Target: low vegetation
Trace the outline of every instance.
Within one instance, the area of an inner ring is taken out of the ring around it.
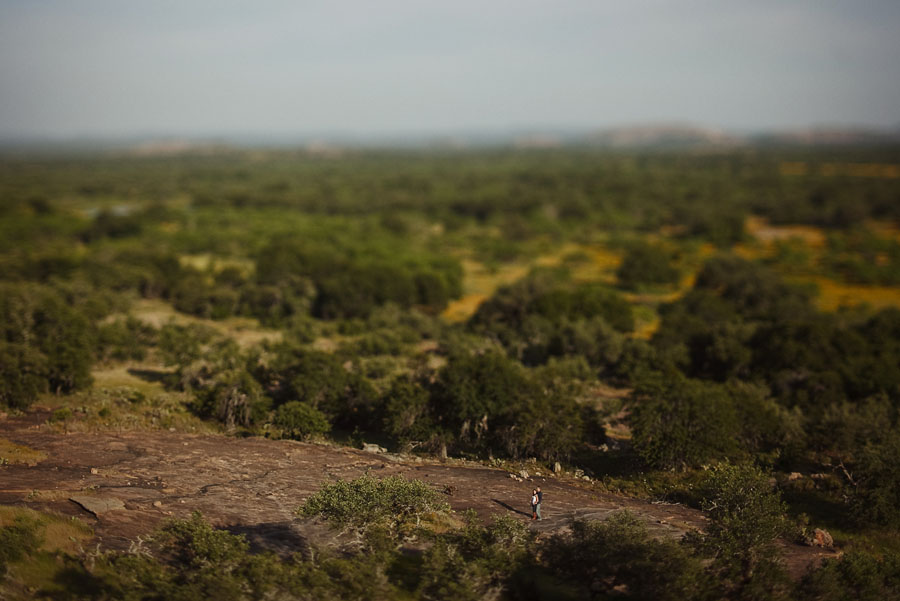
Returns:
[[[0,171],[0,410],[12,417],[40,406],[50,430],[159,428],[302,440],[376,441],[396,451],[491,460],[562,462],[611,491],[685,502],[708,511],[710,531],[681,543],[654,540],[626,515],[603,524],[578,524],[532,551],[530,534],[511,521],[424,528],[445,509],[423,484],[372,479],[326,485],[300,512],[358,530],[357,516],[367,515],[369,555],[355,550],[289,559],[251,552],[242,538],[213,529],[199,517],[171,524],[157,534],[148,553],[60,557],[61,571],[39,588],[52,598],[262,598],[482,598],[487,595],[569,597],[814,599],[895,595],[900,516],[900,309],[887,297],[818,298],[815,283],[874,294],[898,285],[898,183],[895,179],[857,177],[819,165],[894,162],[893,149],[850,149],[804,153],[802,175],[780,169],[795,152],[627,155],[574,150],[425,153],[351,152],[337,159],[290,151],[171,157],[4,157]],[[808,527],[828,527],[846,552],[796,584],[786,581],[772,541]],[[25,519],[4,525],[2,561],[14,576],[24,557],[41,558],[41,524]],[[29,461],[26,450],[3,443],[1,462]],[[399,549],[414,540],[425,545],[415,555]]]

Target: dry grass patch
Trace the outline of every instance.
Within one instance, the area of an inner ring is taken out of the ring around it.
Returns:
[[[139,299],[132,306],[130,314],[139,320],[156,328],[172,323],[183,326],[197,324],[209,327],[226,336],[230,337],[243,347],[255,346],[265,341],[271,341],[275,342],[281,339],[283,332],[261,327],[258,320],[247,317],[232,317],[222,320],[204,319],[178,312],[170,303],[157,299]]]
[[[88,526],[76,518],[59,516],[38,512],[28,508],[0,505],[0,527],[12,525],[17,518],[24,518],[30,521],[35,521],[42,527],[43,539],[40,550],[53,553],[62,552],[73,554],[81,550],[82,544],[93,537],[93,532]]]
[[[804,284],[813,282],[818,288],[819,294],[816,300],[817,307],[823,311],[835,311],[842,307],[867,305],[876,310],[891,307],[900,307],[900,287],[863,285],[855,284],[844,284],[822,276],[792,277],[791,281]]]
[[[17,444],[5,438],[0,438],[0,465],[23,464],[31,466],[35,465],[48,457],[47,453],[22,445]]]

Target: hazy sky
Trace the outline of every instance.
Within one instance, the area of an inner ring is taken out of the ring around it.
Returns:
[[[563,127],[594,127],[652,122],[685,122],[740,130],[833,124],[900,126],[900,1],[834,0],[479,0],[252,1],[132,0],[0,0],[0,136],[70,136],[348,133],[353,134],[418,133]]]

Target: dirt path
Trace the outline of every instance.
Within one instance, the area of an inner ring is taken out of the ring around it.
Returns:
[[[93,526],[98,542],[107,549],[124,549],[168,516],[185,517],[200,510],[212,524],[244,533],[255,545],[285,552],[297,549],[304,539],[302,524],[292,512],[327,479],[349,479],[369,472],[376,476],[401,475],[430,482],[438,491],[450,490],[447,500],[458,513],[473,508],[484,520],[503,512],[530,521],[530,492],[538,484],[544,491],[544,520],[531,525],[542,533],[564,529],[573,516],[600,519],[625,508],[643,519],[658,535],[679,537],[689,530],[703,528],[705,519],[699,511],[677,505],[662,505],[598,492],[579,482],[547,476],[519,482],[503,470],[463,464],[434,462],[369,453],[343,447],[287,441],[163,432],[85,433],[62,434],[48,431],[28,417],[0,421],[0,436],[46,453],[48,458],[32,466],[19,464],[0,466],[0,504],[21,505],[78,517]],[[807,547],[789,546],[790,563],[802,568],[821,554]],[[84,508],[84,504],[92,505],[93,513]]]

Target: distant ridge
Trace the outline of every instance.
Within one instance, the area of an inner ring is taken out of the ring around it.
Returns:
[[[432,132],[407,134],[359,135],[338,132],[311,134],[225,134],[186,136],[143,136],[58,138],[46,137],[24,138],[0,138],[0,152],[31,153],[109,152],[142,156],[173,156],[193,154],[209,155],[238,151],[242,149],[286,149],[305,150],[315,155],[337,156],[345,150],[359,149],[454,150],[489,148],[542,149],[581,147],[617,150],[657,150],[702,149],[724,150],[748,147],[811,147],[900,146],[900,126],[890,129],[855,127],[817,127],[741,133],[693,124],[659,123],[595,129],[574,127]]]
[[[664,124],[662,125],[640,125],[607,129],[589,135],[586,140],[589,145],[613,148],[654,148],[667,147],[674,148],[704,146],[727,147],[745,144],[747,139],[727,133],[722,130],[689,125]]]

